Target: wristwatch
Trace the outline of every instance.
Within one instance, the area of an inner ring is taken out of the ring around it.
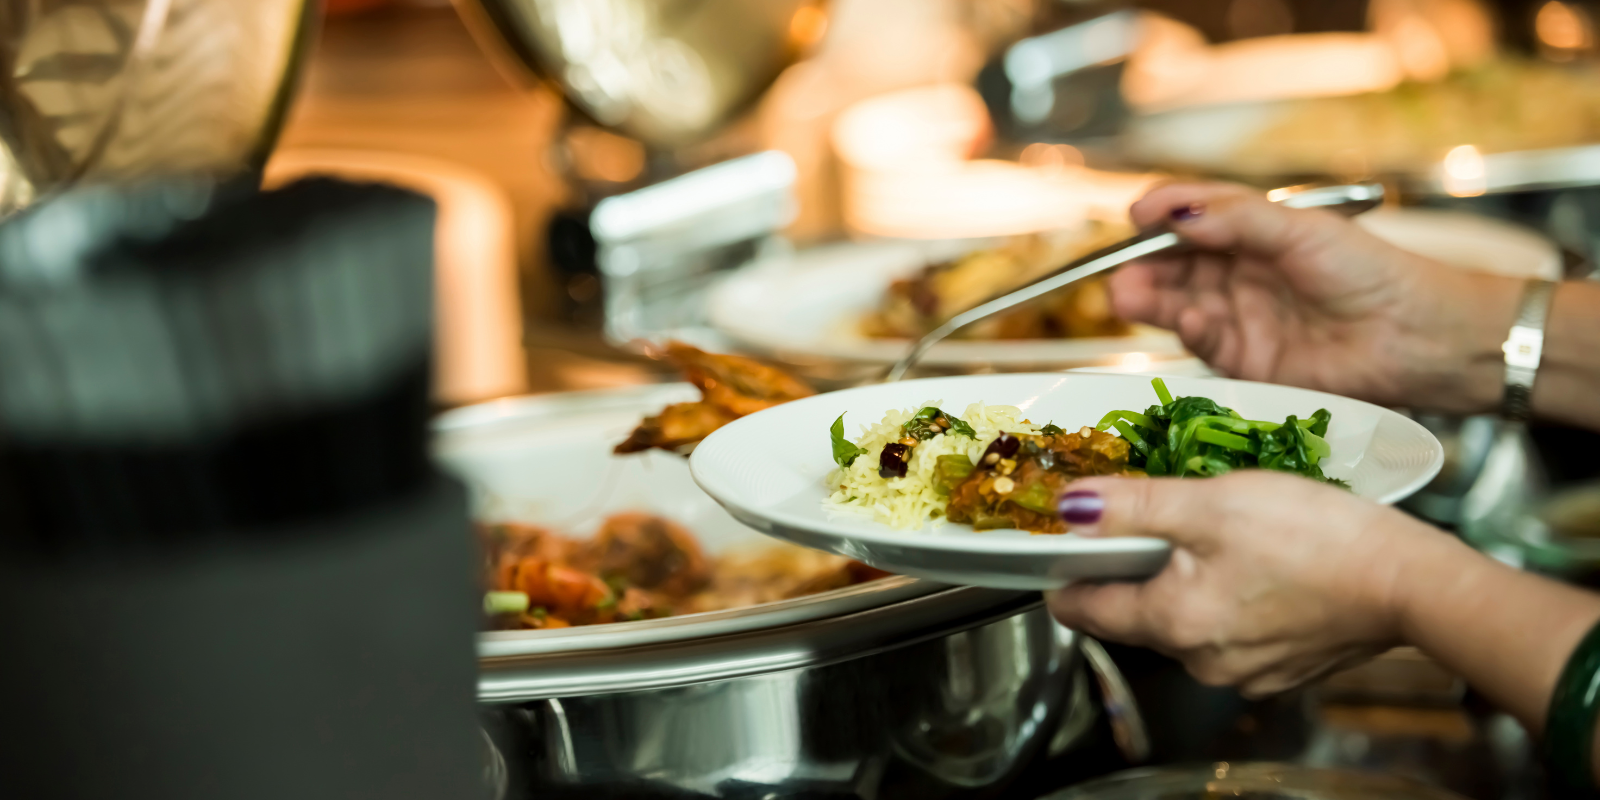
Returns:
[[[1529,280],[1524,291],[1518,317],[1502,347],[1505,365],[1504,392],[1502,414],[1507,420],[1526,421],[1531,414],[1531,393],[1541,361],[1545,327],[1556,283],[1544,280]]]

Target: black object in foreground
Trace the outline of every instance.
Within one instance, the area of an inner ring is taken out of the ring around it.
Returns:
[[[0,640],[6,641],[0,684],[0,797],[276,800],[469,798],[480,790],[483,742],[475,724],[476,626],[472,547],[463,491],[432,470],[427,451],[432,315],[432,202],[398,189],[315,179],[268,194],[195,182],[84,190],[60,196],[0,225]]]

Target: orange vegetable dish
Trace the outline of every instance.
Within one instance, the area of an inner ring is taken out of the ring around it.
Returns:
[[[558,628],[663,617],[746,606],[822,592],[884,577],[887,573],[835,556],[780,545],[719,558],[706,555],[695,537],[681,525],[657,516],[629,511],[608,517],[592,539],[578,539],[535,526],[511,523],[482,526],[489,592],[524,592],[528,599],[527,610],[491,615],[491,627],[505,630]]]
[[[1055,499],[1074,481],[1085,476],[1143,474],[1128,466],[1130,447],[1128,441],[1109,433],[1086,427],[1070,434],[1052,426],[1048,434],[1015,436],[1004,433],[991,444],[979,464],[970,467],[970,472],[940,478],[948,482],[950,500],[945,513],[950,521],[971,524],[978,530],[1012,528],[1038,533],[1066,533],[1068,528],[1055,511]]]

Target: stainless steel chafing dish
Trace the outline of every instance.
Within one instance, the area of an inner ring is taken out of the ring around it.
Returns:
[[[647,621],[549,631],[490,632],[480,635],[480,696],[488,753],[486,777],[498,797],[977,797],[1022,784],[1041,790],[1115,769],[1148,747],[1125,685],[1097,645],[1053,624],[1035,594],[933,585],[907,578],[890,578],[831,592],[748,608]],[[574,529],[580,520],[627,508],[667,514],[687,524],[711,552],[765,540],[734,522],[694,486],[681,459],[667,454],[614,458],[609,449],[642,414],[696,394],[684,384],[504,400],[447,414],[437,424],[436,452],[441,463],[475,487],[485,516],[512,516]]]

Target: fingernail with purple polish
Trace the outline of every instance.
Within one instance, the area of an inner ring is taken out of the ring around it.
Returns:
[[[1168,214],[1173,221],[1180,222],[1184,222],[1192,220],[1200,216],[1203,212],[1203,206],[1199,204],[1192,204],[1174,209]]]
[[[1092,527],[1100,521],[1104,508],[1104,500],[1098,493],[1091,491],[1070,491],[1058,498],[1057,507],[1060,516],[1077,534],[1092,535]]]

